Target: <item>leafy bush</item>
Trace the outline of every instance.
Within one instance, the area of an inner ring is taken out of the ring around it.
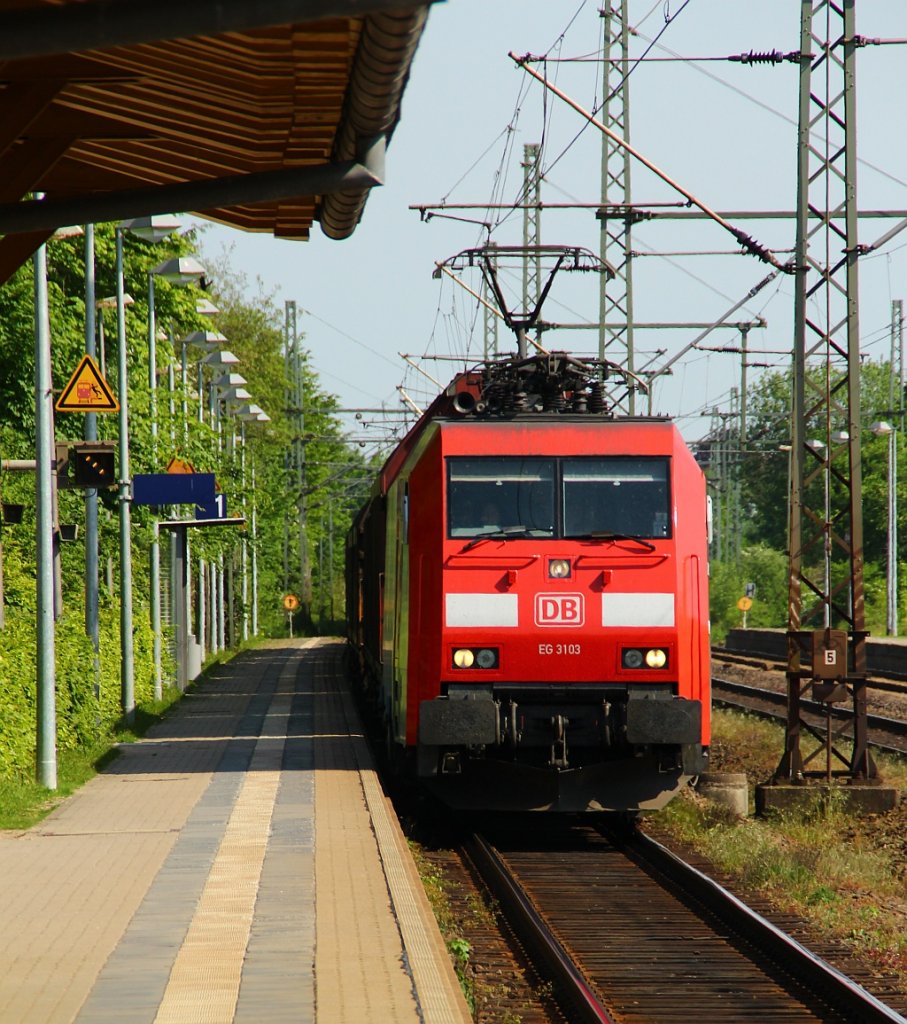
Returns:
[[[761,544],[743,548],[739,564],[732,562],[712,562],[710,572],[710,608],[713,639],[721,643],[729,629],[742,626],[743,614],[736,603],[744,596],[746,584],[755,583],[755,590],[752,606],[747,613],[747,626],[754,628],[784,628],[787,623],[787,597],[788,566],[786,554]]]

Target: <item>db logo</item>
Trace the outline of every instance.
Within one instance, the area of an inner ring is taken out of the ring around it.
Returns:
[[[537,594],[535,600],[535,624],[539,626],[582,626],[584,622],[584,603],[582,594]]]

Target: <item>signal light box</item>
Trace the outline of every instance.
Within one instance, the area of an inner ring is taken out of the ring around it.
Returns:
[[[55,460],[58,486],[62,488],[95,488],[99,489],[112,488],[117,485],[116,466],[116,441],[71,442],[63,441],[55,444]]]
[[[109,449],[95,450],[76,449],[70,456],[74,482],[77,487],[104,487],[113,486],[116,482],[115,459],[115,452]]]

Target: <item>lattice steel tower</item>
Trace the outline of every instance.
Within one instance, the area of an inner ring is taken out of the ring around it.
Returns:
[[[523,310],[532,309],[536,304],[541,293],[541,260],[537,251],[533,252],[541,243],[541,206],[540,183],[540,144],[525,144],[524,149],[524,157],[522,165],[524,173],[523,190],[523,244],[525,251],[522,282],[523,290]]]
[[[603,275],[600,294],[598,357],[613,360],[632,372],[634,367],[632,264],[631,256],[633,213],[631,205],[631,155],[603,134],[601,154],[600,256],[603,262],[614,269],[614,278],[606,279]],[[603,30],[603,82],[604,96],[601,114],[603,123],[627,142],[630,138],[630,100],[627,74],[629,51],[628,0],[618,0],[605,5],[601,11]],[[630,389],[626,399],[626,413],[635,414],[635,391]]]
[[[856,188],[855,1],[801,0],[801,19],[794,367],[791,465],[788,704],[785,750],[775,778],[796,781],[812,776],[870,779],[877,773],[867,746],[866,685],[860,430],[860,367],[858,301],[858,236]],[[833,732],[829,713],[824,737],[801,719],[801,698],[812,680],[814,696],[830,704],[853,699],[853,736]],[[804,758],[799,747],[802,733],[811,732],[820,745]],[[822,772],[808,766],[823,753],[826,761]],[[839,748],[842,737],[853,745],[849,753]]]

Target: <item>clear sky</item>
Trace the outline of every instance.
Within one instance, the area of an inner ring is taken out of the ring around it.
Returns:
[[[424,370],[445,384],[458,365],[422,357],[452,353],[467,362],[482,355],[483,319],[469,294],[449,279],[433,280],[434,263],[486,240],[480,225],[440,217],[423,224],[410,203],[513,201],[521,185],[523,145],[543,142],[544,202],[596,202],[600,194],[600,136],[575,113],[528,78],[507,56],[509,50],[566,58],[594,54],[601,44],[600,2],[573,0],[450,0],[434,5],[413,67],[400,122],[387,154],[387,185],[373,191],[355,235],[341,243],[330,240],[315,226],[309,243],[287,242],[212,226],[203,234],[203,249],[215,255],[227,246],[233,266],[300,309],[299,323],[323,384],[346,407],[400,405],[399,384],[422,405],[438,390],[398,356],[401,351],[417,358]],[[635,66],[630,77],[632,143],[713,210],[794,210],[798,74],[796,64],[750,66],[724,61],[658,61]],[[648,222],[634,229],[636,320],[715,322],[765,276],[768,268],[753,257],[736,255],[734,239],[709,222]],[[630,3],[634,58],[659,36],[648,57],[722,57],[743,52],[799,49],[799,3],[791,0],[640,0]],[[907,51],[901,44],[862,47],[858,59],[860,208],[907,209],[907,157],[903,135],[903,104],[907,89]],[[688,441],[706,434],[712,408],[728,409],[729,389],[739,383],[740,358],[733,354],[692,352],[656,385],[654,411],[676,416]],[[891,301],[907,293],[907,231],[861,262],[861,347],[874,359],[888,356]],[[733,317],[735,321],[765,317],[769,327],[749,333],[754,362],[779,365],[792,344],[792,279],[779,277]],[[559,275],[542,314],[547,321],[588,322],[599,318],[595,275]],[[599,249],[595,213],[547,210],[542,214],[542,241]],[[901,0],[864,0],[856,5],[858,33],[885,39],[907,38],[907,5]],[[588,110],[601,101],[601,63],[549,61],[547,74]],[[637,362],[668,359],[699,333],[690,329],[636,332]],[[779,251],[793,247],[793,221],[742,221],[746,231]],[[633,165],[632,189],[635,202],[670,202],[679,198],[640,165]],[[546,346],[592,353],[598,348],[595,332],[562,331],[545,334]],[[500,246],[522,242],[522,214],[510,213],[490,234]],[[896,222],[864,219],[860,241],[873,242]],[[715,331],[704,345],[737,345],[739,331],[728,326]],[[482,211],[449,211],[479,222],[488,218]],[[463,283],[479,288],[478,272],[463,274]],[[513,347],[502,327],[500,349]]]

